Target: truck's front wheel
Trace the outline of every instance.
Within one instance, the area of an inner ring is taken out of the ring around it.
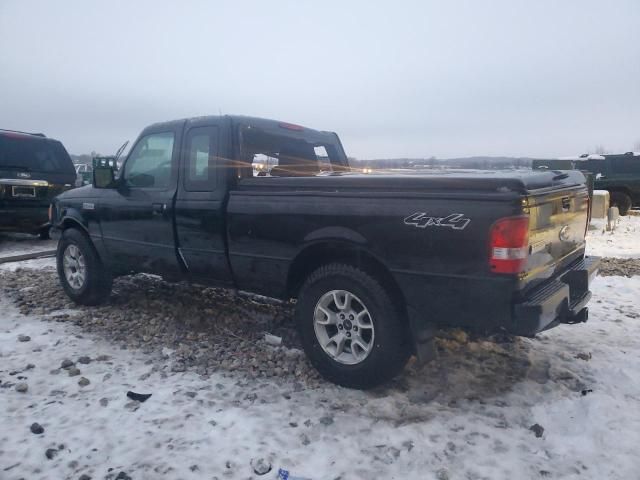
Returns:
[[[68,296],[77,303],[85,305],[97,305],[107,299],[111,291],[112,279],[103,264],[89,238],[79,230],[72,228],[64,231],[58,244],[57,253],[57,269],[59,278],[63,288]]]
[[[310,275],[302,287],[296,307],[296,320],[305,352],[316,369],[328,380],[346,387],[364,389],[379,385],[389,380],[403,368],[411,353],[407,338],[407,328],[389,294],[377,280],[362,270],[343,264],[330,264],[320,268]]]

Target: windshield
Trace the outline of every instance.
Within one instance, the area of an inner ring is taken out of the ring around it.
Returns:
[[[46,139],[23,137],[12,137],[4,135],[0,135],[0,168],[9,169],[15,169],[27,171],[51,173],[75,173],[70,157],[60,142]]]
[[[240,158],[245,166],[242,176],[312,176],[324,173],[331,173],[345,168],[347,164],[345,155],[336,135],[329,133],[310,130],[295,126],[273,122],[265,126],[245,125],[240,126]]]

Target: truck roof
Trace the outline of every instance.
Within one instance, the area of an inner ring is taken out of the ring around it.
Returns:
[[[162,122],[157,122],[146,127],[145,130],[152,128],[165,127],[174,127],[185,122],[192,124],[204,124],[222,119],[227,119],[234,123],[244,123],[259,127],[272,127],[278,125],[294,129],[300,129],[308,132],[320,134],[334,134],[331,132],[319,130],[283,121],[258,117],[239,115],[210,115],[206,116],[190,117]]]

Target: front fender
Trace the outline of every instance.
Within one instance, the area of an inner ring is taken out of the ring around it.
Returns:
[[[59,238],[64,230],[70,228],[77,228],[87,235],[91,240],[98,253],[101,258],[106,258],[106,251],[104,246],[98,218],[94,216],[95,209],[92,204],[83,203],[81,207],[74,205],[59,205],[54,204],[55,214],[55,219],[52,223],[52,235],[55,239]]]

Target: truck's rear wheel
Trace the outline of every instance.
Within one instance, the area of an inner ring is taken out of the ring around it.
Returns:
[[[94,247],[88,237],[77,229],[72,228],[64,231],[58,244],[57,253],[57,271],[62,286],[68,296],[77,303],[85,305],[96,305],[106,300],[110,295],[112,283],[112,277],[106,270]]]
[[[320,268],[310,275],[302,287],[296,307],[296,320],[305,352],[313,365],[328,380],[346,387],[364,389],[379,385],[389,380],[403,368],[411,354],[406,325],[388,293],[377,280],[362,270],[343,264],[330,264]]]
[[[630,196],[623,192],[611,192],[610,196],[610,200],[611,206],[617,206],[619,210],[620,215],[625,216],[631,208],[632,204],[632,201]]]

